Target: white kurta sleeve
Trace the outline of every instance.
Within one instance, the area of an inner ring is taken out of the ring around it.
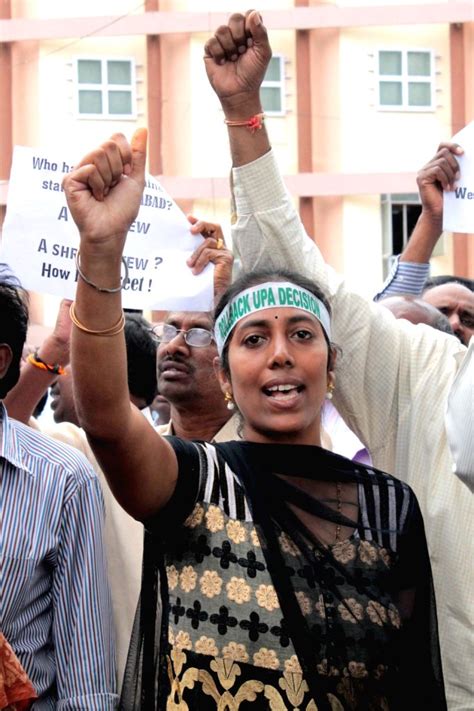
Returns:
[[[443,374],[445,378],[453,378],[456,364],[449,356],[464,349],[456,340],[423,326],[419,327],[397,320],[386,309],[346,290],[342,279],[325,263],[317,246],[307,235],[281,177],[272,150],[254,162],[233,170],[233,187],[237,219],[233,228],[233,243],[244,271],[282,267],[304,274],[320,286],[330,297],[333,314],[333,342],[341,348],[337,369],[335,404],[344,418],[373,454],[384,450],[379,466],[386,465],[387,453],[395,447],[399,420],[410,407],[415,393],[435,377],[440,363],[450,363]],[[392,472],[396,464],[392,461]]]
[[[233,189],[237,217],[233,230],[233,242],[244,271],[266,268],[284,268],[299,272],[313,280],[329,295],[332,308],[332,339],[342,349],[336,368],[336,388],[333,402],[349,426],[369,449],[375,466],[396,475],[413,486],[422,507],[427,532],[437,597],[441,645],[449,708],[458,711],[469,708],[472,692],[470,685],[472,674],[470,659],[474,653],[472,630],[473,600],[472,560],[474,555],[472,524],[474,517],[473,497],[469,489],[453,471],[453,456],[448,443],[445,416],[450,392],[457,373],[465,359],[466,349],[457,339],[426,326],[395,319],[387,309],[347,290],[342,280],[327,266],[313,241],[307,236],[278,171],[273,155],[271,151],[258,160],[233,170]]]

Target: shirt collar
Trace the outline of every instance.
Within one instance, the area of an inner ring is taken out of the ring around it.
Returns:
[[[171,436],[175,435],[173,425],[171,419],[167,424],[159,426],[158,427],[159,434],[162,436]]]
[[[238,417],[235,413],[212,438],[211,443],[216,442],[222,442],[235,440],[239,440],[241,439],[238,433],[238,426],[239,422]],[[175,435],[172,419],[170,420],[167,425],[163,425],[159,432],[161,436]]]
[[[240,440],[241,438],[238,432],[239,424],[239,420],[238,416],[235,412],[232,416],[215,435],[211,441],[216,443],[236,440]]]
[[[9,418],[6,409],[0,400],[0,456],[17,468],[21,469],[29,474],[33,473],[31,469],[25,462],[23,458],[23,449],[20,443],[18,433],[18,423],[14,420]]]

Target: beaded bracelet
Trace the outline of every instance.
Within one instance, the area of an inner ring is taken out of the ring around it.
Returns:
[[[88,328],[80,322],[75,313],[74,302],[72,302],[69,311],[71,320],[78,329],[90,335],[109,337],[119,334],[120,332],[124,330],[125,320],[124,312],[122,311],[119,321],[110,328],[102,330],[93,330]]]
[[[62,366],[58,364],[49,364],[44,361],[39,357],[37,348],[34,353],[30,353],[27,358],[27,362],[39,369],[43,370],[55,375],[64,375],[66,372]]]
[[[79,275],[84,282],[95,289],[100,292],[111,293],[117,293],[121,291],[125,286],[127,282],[129,277],[129,273],[128,266],[126,261],[123,256],[121,260],[125,268],[125,274],[118,287],[114,288],[101,287],[97,285],[86,277],[82,271],[80,265],[79,256],[80,258],[80,250],[78,250],[76,254],[76,268]]]

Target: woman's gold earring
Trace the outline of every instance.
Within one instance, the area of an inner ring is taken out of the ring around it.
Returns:
[[[235,405],[232,399],[232,395],[229,391],[225,391],[224,398],[226,402],[226,405],[227,409],[231,411],[235,409]]]
[[[331,400],[332,400],[333,396],[333,392],[335,387],[333,383],[331,382],[329,383],[328,384],[328,390],[326,394],[326,399]]]

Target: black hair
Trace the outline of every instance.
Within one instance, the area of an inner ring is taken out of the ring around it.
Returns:
[[[27,334],[28,322],[28,295],[6,264],[0,264],[0,343],[8,345],[12,353],[12,360],[7,372],[0,382],[0,398],[4,398],[7,393],[12,389],[19,379],[22,353]]]
[[[49,395],[49,391],[46,391],[39,401],[38,402],[33,412],[33,417],[37,419],[42,413],[46,404]]]
[[[132,396],[142,399],[148,405],[152,402],[157,393],[156,354],[157,344],[149,323],[143,316],[137,313],[125,313],[125,336],[127,356],[127,368],[129,392]]]
[[[425,282],[423,288],[423,293],[432,288],[442,285],[450,283],[456,283],[466,287],[471,291],[474,291],[474,280],[468,278],[450,275],[441,275],[428,278]]]
[[[214,323],[228,303],[234,299],[238,294],[247,289],[266,282],[280,282],[287,281],[308,291],[318,298],[324,305],[331,317],[331,307],[326,296],[320,287],[306,277],[296,272],[281,268],[275,268],[277,269],[257,270],[243,274],[237,278],[227,290],[222,295],[215,309],[214,318]],[[228,339],[224,347],[221,357],[221,363],[225,372],[229,374],[228,348],[231,339]],[[328,346],[328,370],[331,369],[333,362],[332,354],[335,347],[329,340],[323,328],[323,333]]]

